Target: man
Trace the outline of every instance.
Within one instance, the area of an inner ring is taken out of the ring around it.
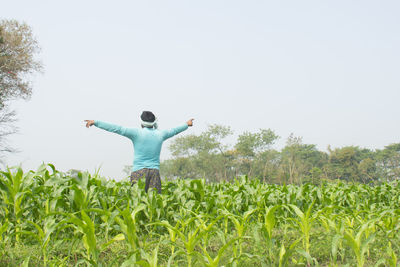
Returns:
[[[87,129],[88,128],[93,125],[99,128],[127,137],[132,141],[134,148],[134,156],[132,172],[130,177],[132,184],[136,183],[140,178],[145,178],[145,191],[147,192],[149,188],[155,188],[159,194],[161,191],[161,183],[159,170],[160,162],[160,154],[163,141],[176,135],[193,125],[193,119],[191,119],[184,124],[175,128],[168,130],[158,130],[157,120],[154,114],[149,111],[144,111],[141,115],[141,128],[127,128],[112,124],[96,120],[85,120]]]

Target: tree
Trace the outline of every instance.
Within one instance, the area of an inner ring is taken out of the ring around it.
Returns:
[[[268,149],[261,152],[255,157],[254,162],[253,172],[255,176],[261,178],[264,183],[268,182],[273,183],[279,183],[279,172],[281,160],[281,154],[279,151],[272,149]]]
[[[315,182],[316,179],[320,179],[322,174],[322,169],[324,165],[327,161],[327,155],[317,149],[316,145],[312,144],[302,144],[302,137],[296,137],[292,134],[288,137],[286,145],[282,150],[281,154],[281,158],[282,176],[288,178],[285,180],[291,183],[301,183],[305,180]]]
[[[393,180],[400,179],[400,143],[396,143],[385,146],[384,150],[377,150],[376,155],[378,177],[381,179]]]
[[[16,99],[26,99],[30,97],[32,93],[32,85],[30,81],[31,74],[42,71],[42,63],[35,58],[40,49],[37,41],[34,37],[31,29],[27,24],[19,22],[15,20],[1,20],[0,23],[0,130],[0,144],[2,148],[0,152],[10,152],[14,150],[6,146],[5,141],[6,137],[16,132],[16,128],[11,125],[15,120],[15,112],[9,109],[8,105],[9,101]]]
[[[218,125],[210,125],[207,130],[199,135],[192,134],[174,139],[169,147],[174,157],[173,160],[164,162],[161,167],[166,176],[175,176],[195,178],[206,178],[212,181],[217,181],[226,180],[232,176],[228,171],[232,168],[229,166],[231,154],[228,150],[228,146],[223,143],[223,139],[224,139],[233,133],[230,127]]]
[[[267,168],[268,163],[273,159],[272,154],[274,153],[266,153],[270,148],[279,137],[270,129],[260,129],[257,133],[245,132],[239,136],[236,144],[235,145],[235,151],[237,156],[238,164],[239,174],[246,174],[249,176],[257,176],[261,177],[265,180]],[[255,173],[253,169],[260,169],[259,173]],[[256,157],[257,158],[261,159],[257,162],[255,161]],[[262,168],[256,168],[261,164]]]
[[[279,137],[279,136],[275,134],[272,130],[268,129],[261,129],[256,133],[244,132],[243,134],[239,135],[238,140],[235,147],[239,154],[248,157],[254,157],[258,153],[262,152],[268,149]]]
[[[368,149],[364,148],[360,148],[357,146],[346,146],[348,147],[338,148],[331,150],[329,147],[329,163],[330,175],[332,179],[342,179],[350,181],[357,181],[366,182],[371,181],[374,177],[375,168],[374,157],[374,152]]]

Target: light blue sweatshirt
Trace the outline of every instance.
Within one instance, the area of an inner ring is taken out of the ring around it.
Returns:
[[[132,141],[134,149],[134,156],[132,172],[138,170],[145,168],[159,169],[160,163],[160,154],[163,141],[180,133],[188,128],[188,125],[186,124],[180,126],[169,130],[161,130],[150,128],[127,128],[112,124],[100,121],[95,121],[94,125],[99,128],[103,129],[107,131],[119,134],[128,138]]]

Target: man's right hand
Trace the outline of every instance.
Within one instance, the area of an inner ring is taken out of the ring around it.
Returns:
[[[88,128],[93,125],[94,125],[95,121],[94,123],[94,120],[84,120],[86,123],[86,127]]]
[[[191,119],[188,121],[187,120],[187,124],[189,127],[193,126],[193,121],[194,119],[193,118]]]

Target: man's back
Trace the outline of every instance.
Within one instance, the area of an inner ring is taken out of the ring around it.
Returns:
[[[101,121],[95,121],[94,124],[97,127],[105,130],[119,134],[128,138],[132,141],[134,149],[134,156],[133,167],[132,171],[136,171],[144,168],[155,169],[159,169],[160,163],[160,155],[163,141],[187,129],[189,124],[185,124],[169,130],[158,130],[158,129],[143,127],[145,128],[127,128],[112,124]]]

